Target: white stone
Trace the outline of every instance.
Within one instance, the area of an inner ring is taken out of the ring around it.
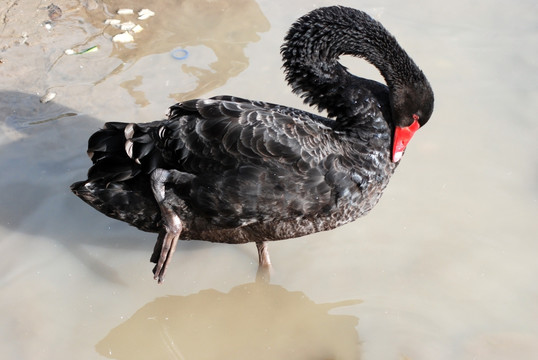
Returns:
[[[133,9],[132,9],[122,8],[124,9],[119,9],[117,12],[117,14],[122,15],[129,15],[134,14],[134,13]]]
[[[124,43],[133,42],[134,40],[133,36],[126,31],[122,33],[115,35],[112,40],[115,42]]]
[[[148,9],[143,9],[138,12],[139,17],[137,18],[140,20],[145,20],[152,16],[156,15],[155,14],[154,12]]]

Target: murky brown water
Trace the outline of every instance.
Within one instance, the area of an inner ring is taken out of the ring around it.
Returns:
[[[68,192],[69,183],[83,178],[90,162],[85,155],[86,137],[106,121],[147,121],[161,118],[174,101],[191,97],[231,94],[305,108],[284,84],[278,47],[292,20],[316,7],[335,3],[330,1],[307,2],[197,0],[138,2],[135,11],[148,6],[156,15],[146,20],[122,16],[145,27],[132,44],[115,44],[109,39],[119,31],[102,23],[119,8],[132,6],[130,1],[58,0],[63,16],[47,25],[49,1],[6,1],[0,5],[0,250],[1,355],[7,359],[367,359],[528,359],[538,356],[537,165],[538,66],[536,62],[538,9],[533,1],[520,0],[507,7],[504,3],[453,1],[411,1],[361,2],[360,7],[384,22],[427,74],[436,93],[436,109],[428,125],[415,137],[378,207],[367,217],[336,231],[270,244],[275,271],[269,284],[256,281],[257,258],[254,244],[235,246],[193,242],[181,242],[163,286],[153,281],[149,257],[156,237],[102,216]],[[355,72],[379,79],[372,67],[346,58],[346,64]],[[66,56],[63,50],[81,51],[98,44],[98,52]],[[189,50],[185,60],[172,59],[170,52],[178,48]],[[53,101],[43,104],[38,101],[47,91],[57,93]],[[358,7],[356,0],[339,3]]]

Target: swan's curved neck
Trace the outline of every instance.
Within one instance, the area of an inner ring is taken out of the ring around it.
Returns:
[[[401,86],[418,81],[423,81],[424,75],[400,46],[392,35],[379,23],[366,14],[358,10],[339,7],[331,7],[312,12],[299,19],[290,30],[281,49],[287,80],[295,92],[304,97],[306,103],[337,114],[331,107],[346,101],[346,89],[355,82],[354,77],[338,61],[339,55],[351,55],[363,58],[378,68],[386,82],[392,97],[393,91]]]

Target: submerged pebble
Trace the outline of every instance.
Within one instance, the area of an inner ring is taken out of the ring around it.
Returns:
[[[42,103],[46,103],[54,99],[56,95],[56,93],[47,91],[40,99],[41,104]]]
[[[143,9],[138,12],[139,17],[137,18],[140,20],[145,20],[152,16],[156,15],[155,14],[154,12],[148,9]]]
[[[117,19],[106,19],[105,22],[106,26],[107,25],[119,26],[121,22],[121,20]]]
[[[143,27],[137,24],[133,29],[130,30],[134,33],[138,33],[142,31],[143,29]]]
[[[126,31],[122,33],[116,35],[111,39],[115,42],[124,43],[133,42],[134,40],[133,36],[128,32]]]
[[[136,24],[130,21],[122,23],[121,23],[119,27],[121,31],[129,31],[135,28]]]
[[[51,5],[47,6],[48,14],[50,20],[54,21],[58,19],[62,16],[62,12],[61,8],[54,4],[49,4]]]
[[[117,12],[117,14],[122,15],[129,15],[134,14],[134,13],[133,9],[132,9],[122,8],[124,9],[119,9]]]

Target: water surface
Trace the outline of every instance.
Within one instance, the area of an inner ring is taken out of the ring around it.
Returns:
[[[140,1],[137,6],[151,8],[157,15],[147,20],[124,17],[145,27],[132,44],[114,44],[111,39],[118,31],[102,23],[119,8],[132,6],[130,1],[87,1],[61,0],[62,17],[51,22],[43,2],[10,2],[0,7],[0,76],[0,250],[4,257],[0,265],[1,352],[6,359],[139,358],[202,359],[527,359],[538,355],[537,173],[537,64],[538,10],[533,1],[519,0],[508,6],[503,2],[426,1],[340,1],[344,5],[360,7],[378,19],[392,32],[428,76],[437,97],[432,120],[415,136],[379,205],[366,217],[334,231],[270,244],[275,269],[269,284],[256,281],[257,256],[254,244],[233,246],[196,242],[181,242],[163,286],[153,281],[149,259],[155,237],[103,216],[69,193],[68,184],[84,178],[90,162],[85,154],[86,138],[106,121],[149,121],[162,118],[170,104],[185,98],[229,94],[306,108],[287,88],[281,70],[279,47],[286,30],[295,19],[313,8],[337,2],[217,1]],[[380,80],[374,68],[348,57],[344,61],[354,73]],[[64,49],[84,50],[96,44],[100,51],[79,55],[65,56]],[[176,48],[188,49],[190,57],[180,61],[169,55]],[[47,91],[57,93],[53,101],[43,104],[38,101]]]

